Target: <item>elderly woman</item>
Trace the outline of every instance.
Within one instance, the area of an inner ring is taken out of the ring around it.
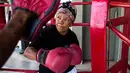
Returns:
[[[80,63],[82,59],[82,51],[80,47],[79,48],[79,43],[77,37],[75,33],[68,28],[73,24],[74,20],[75,22],[76,14],[77,14],[76,9],[70,2],[65,2],[67,3],[62,3],[57,12],[55,16],[55,19],[56,21],[55,25],[50,25],[45,27],[40,30],[39,34],[35,40],[29,44],[29,45],[24,52],[24,55],[30,59],[38,61],[40,64],[39,69],[39,73],[77,73],[75,66],[75,65],[80,64]]]

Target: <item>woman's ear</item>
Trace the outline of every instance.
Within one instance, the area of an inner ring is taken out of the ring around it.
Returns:
[[[69,27],[72,27],[72,24],[70,24]]]
[[[70,28],[72,26],[74,22],[72,20],[70,23]]]

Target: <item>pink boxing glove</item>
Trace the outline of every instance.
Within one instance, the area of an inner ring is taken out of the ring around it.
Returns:
[[[61,47],[59,47],[52,50],[48,50],[50,51],[46,50],[40,49],[37,54],[37,57],[36,58],[38,62],[47,67],[51,70],[55,72],[56,73],[62,73],[69,67],[71,62],[71,57],[72,59],[70,51],[68,49]]]
[[[71,44],[69,48],[68,48],[72,54],[71,66],[72,65],[76,65],[81,63],[82,57],[82,50],[79,46],[75,44]]]

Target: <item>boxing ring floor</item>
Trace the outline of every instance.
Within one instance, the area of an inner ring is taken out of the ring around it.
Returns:
[[[23,54],[19,54],[15,49],[14,51],[9,59],[3,67],[3,68],[14,69],[21,69],[25,70],[23,69],[28,70],[38,70],[38,68],[39,64],[35,61],[30,60],[23,56]],[[76,67],[78,71],[78,72],[83,71],[91,71],[91,65],[90,61],[87,61],[82,64],[76,66]],[[0,73],[26,73],[24,72],[18,72],[4,71],[0,71]],[[116,63],[112,61],[110,63],[110,67],[114,65]],[[130,65],[130,60],[129,63]],[[126,72],[129,73],[130,73],[130,72]]]
[[[30,60],[23,56],[23,54],[20,54],[15,50],[10,57],[6,63],[3,67],[3,68],[12,69],[21,69],[25,70],[23,69],[28,70],[38,70],[38,68],[39,64],[35,61]],[[18,72],[4,71],[0,71],[0,73],[25,73],[23,72]]]

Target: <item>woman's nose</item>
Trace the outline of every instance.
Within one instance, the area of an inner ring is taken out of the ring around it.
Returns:
[[[63,23],[63,19],[60,19],[59,22],[62,23]]]

